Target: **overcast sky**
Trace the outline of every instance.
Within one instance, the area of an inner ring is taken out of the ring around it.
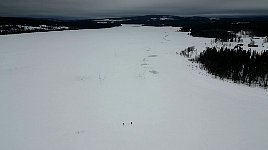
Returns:
[[[198,15],[221,14],[254,15],[268,15],[268,0],[0,0],[0,16],[21,16],[44,17],[48,16],[69,17],[82,17],[86,18],[107,17],[133,16],[134,15],[160,14],[179,15]]]

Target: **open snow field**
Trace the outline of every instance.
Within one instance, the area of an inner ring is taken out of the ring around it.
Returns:
[[[164,27],[151,27],[123,26],[109,29],[86,30],[40,33],[0,36],[0,150],[7,150],[268,150],[268,94],[267,90],[226,82],[204,75],[204,72],[198,69],[192,69],[191,63],[186,58],[175,54],[190,46],[195,46],[200,52],[212,39],[190,37],[187,33],[175,32],[178,28]]]

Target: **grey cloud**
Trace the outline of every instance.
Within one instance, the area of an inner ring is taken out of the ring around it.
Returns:
[[[155,14],[187,15],[210,14],[229,14],[233,13],[242,14],[268,14],[268,0],[254,0],[256,1],[248,0],[0,0],[0,15],[13,16],[55,16],[78,17],[99,17],[122,16],[136,15]]]

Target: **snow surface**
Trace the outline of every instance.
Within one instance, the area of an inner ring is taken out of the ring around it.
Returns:
[[[187,33],[176,32],[179,28],[165,27],[143,27],[124,26],[107,29],[101,29],[40,33],[0,36],[0,134],[0,150],[7,150],[268,150],[268,92],[263,89],[225,82],[205,75],[203,70],[192,69],[190,61],[175,53],[194,45],[200,52],[212,39],[190,37]]]

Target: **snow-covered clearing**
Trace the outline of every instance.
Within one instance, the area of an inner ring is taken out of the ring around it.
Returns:
[[[263,89],[250,87],[226,82],[203,75],[205,73],[198,69],[191,69],[190,62],[176,53],[190,46],[194,46],[200,51],[210,43],[211,39],[191,37],[185,33],[175,32],[179,28],[163,27],[151,27],[124,26],[108,29],[86,30],[40,33],[0,36],[0,149],[5,150],[268,150],[268,92]]]

